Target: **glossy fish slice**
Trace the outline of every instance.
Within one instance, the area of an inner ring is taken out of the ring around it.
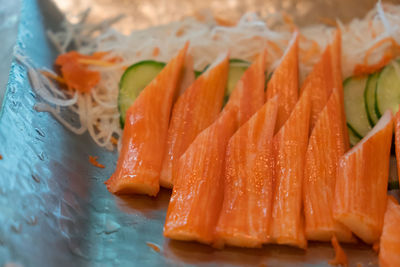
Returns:
[[[176,102],[173,108],[171,119],[168,131],[167,143],[160,177],[160,185],[171,189],[173,184],[172,169],[174,165],[190,144],[201,131],[210,125],[217,117],[221,110],[227,81],[229,61],[228,55],[224,54],[181,95]]]
[[[311,92],[311,111],[310,126],[310,130],[312,130],[317,120],[319,114],[325,106],[332,91],[333,85],[333,75],[332,68],[333,68],[331,52],[331,47],[329,44],[321,56],[320,60],[315,64],[312,71],[306,78],[302,86],[301,91],[310,90]]]
[[[302,207],[302,187],[304,172],[305,156],[308,144],[310,111],[311,107],[310,98],[310,90],[305,90],[294,108],[289,118],[279,131],[273,138],[275,170],[274,179],[274,192],[272,212],[272,222],[270,228],[270,238],[269,242],[296,246],[302,248],[306,248],[307,244],[304,231],[304,221]]]
[[[209,244],[215,240],[215,229],[222,205],[223,197],[223,173],[227,143],[237,127],[236,118],[236,110],[233,108],[222,112],[221,116],[210,126],[204,130],[199,134],[181,157],[176,168],[174,170],[175,182],[167,213],[166,220],[164,227],[164,236],[178,240],[197,241],[203,243]]]
[[[279,96],[279,102],[278,115],[275,129],[275,133],[281,128],[289,117],[298,99],[298,90],[299,86],[298,81],[298,34],[296,31],[279,65],[273,73],[272,78],[267,82],[266,99],[268,100],[277,95]]]
[[[355,241],[350,230],[333,219],[333,205],[335,189],[336,171],[339,159],[344,153],[345,149],[342,126],[341,107],[339,88],[335,88],[330,97],[325,107],[321,112],[309,139],[308,148],[306,154],[305,170],[303,188],[303,202],[305,218],[305,229],[307,240],[322,241],[329,242],[334,235],[342,242],[351,242]]]
[[[278,99],[275,97],[270,100],[241,127],[233,136],[230,140],[227,148],[224,178],[224,200],[221,212],[217,226],[216,233],[219,245],[227,244],[228,245],[244,247],[260,247],[267,237],[272,205],[273,166],[272,141],[277,113],[278,105]]]
[[[379,240],[382,229],[387,197],[387,189],[389,169],[389,163],[393,123],[393,117],[390,110],[387,110],[372,130],[360,142],[340,158],[335,190],[334,219],[348,227],[349,229],[366,243],[371,244]]]
[[[379,264],[382,267],[393,267],[400,266],[400,233],[399,229],[400,223],[400,206],[395,198],[391,196],[388,196],[387,206],[384,218],[384,223],[381,237],[380,238]]]
[[[159,151],[164,151],[167,135],[169,121],[173,99],[175,94],[177,94],[177,86],[180,76],[188,47],[188,42],[177,56],[170,61],[156,77],[140,94],[133,104],[131,105],[126,114],[126,120],[122,140],[122,146],[115,171],[111,177],[105,183],[108,189],[112,193],[125,194],[131,193],[146,194],[152,196],[158,195],[159,187],[159,179],[163,156]]]
[[[259,110],[264,103],[265,66],[266,49],[257,57],[255,62],[247,69],[241,78],[237,83],[235,88],[232,93],[225,108],[226,109],[236,108],[238,111],[237,119],[240,126],[244,124],[255,112]]]

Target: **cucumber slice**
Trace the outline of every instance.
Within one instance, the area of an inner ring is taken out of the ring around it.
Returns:
[[[388,65],[384,68],[379,76],[378,80],[375,94],[376,98],[375,106],[378,117],[382,116],[387,109],[391,109],[394,115],[396,114],[399,108],[400,100],[400,77],[396,69],[393,64],[397,64],[399,63],[395,62]],[[399,71],[400,73],[400,66],[398,65]]]
[[[119,85],[118,106],[120,114],[120,118],[121,126],[123,126],[125,121],[126,112],[131,105],[135,100],[140,93],[157,75],[164,67],[166,63],[149,60],[145,61],[142,61],[132,65],[125,71],[121,78]]]
[[[239,59],[230,59],[229,64],[228,82],[227,83],[226,96],[228,96],[229,97],[233,90],[234,90],[237,83],[250,65],[250,62]]]
[[[353,130],[349,127],[348,126],[348,131],[350,144],[351,146],[355,146],[361,139],[360,137],[355,134]]]
[[[343,85],[344,91],[344,102],[347,124],[353,131],[355,135],[361,138],[365,136],[371,129],[371,125],[370,125],[365,107],[364,100],[364,91],[366,87],[368,76],[360,76],[358,77],[351,77],[345,80]]]
[[[378,72],[369,76],[367,82],[366,88],[364,92],[364,98],[365,106],[369,122],[372,128],[378,121],[378,117],[375,111],[375,92],[377,83],[379,76],[379,72]]]

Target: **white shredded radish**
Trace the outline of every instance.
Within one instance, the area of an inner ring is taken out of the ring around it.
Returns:
[[[140,61],[150,59],[167,62],[189,41],[190,45],[189,53],[193,56],[195,70],[203,70],[205,66],[215,61],[218,56],[229,50],[230,57],[251,61],[266,47],[268,55],[266,64],[269,74],[277,67],[293,35],[293,26],[279,13],[273,13],[262,19],[254,13],[245,13],[234,27],[219,26],[210,12],[204,12],[202,22],[191,16],[179,21],[133,32],[129,35],[125,35],[111,28],[112,24],[121,18],[121,16],[108,19],[98,24],[87,23],[88,9],[75,18],[76,23],[64,21],[60,32],[47,32],[49,39],[60,54],[72,49],[84,54],[90,54],[100,51],[108,51],[105,60],[117,57],[122,60],[110,66],[90,65],[90,69],[100,73],[102,80],[88,93],[81,93],[62,90],[46,77],[23,55],[17,54],[17,59],[27,67],[32,86],[41,97],[45,103],[38,103],[35,108],[39,111],[48,111],[67,128],[77,134],[82,134],[87,131],[97,145],[113,150],[112,137],[117,138],[119,142],[117,148],[121,147],[122,130],[120,126],[118,109],[117,105],[119,80],[126,67]],[[390,36],[398,45],[400,40],[400,5],[382,4],[379,0],[375,7],[362,19],[356,19],[345,25],[338,20],[337,24],[342,33],[342,70],[344,78],[352,75],[356,64],[363,64],[368,50],[369,54],[367,60],[368,64],[373,64],[379,61],[392,44],[388,41],[372,51],[369,50]],[[304,81],[305,77],[312,69],[327,45],[332,41],[335,28],[324,25],[314,25],[300,29],[299,46],[300,82]],[[79,126],[66,121],[65,109],[76,115],[79,120]]]

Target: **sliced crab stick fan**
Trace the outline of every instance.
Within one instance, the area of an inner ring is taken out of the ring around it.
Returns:
[[[305,230],[307,239],[317,241],[330,241],[334,235],[342,242],[351,242],[355,240],[352,235],[351,231],[333,219],[333,204],[335,191],[336,171],[339,159],[345,153],[345,147],[342,128],[343,127],[341,113],[341,109],[339,88],[335,88],[332,93],[325,107],[321,112],[309,139],[309,143],[306,155],[305,170],[303,188],[303,202],[305,218]]]
[[[391,111],[387,110],[372,130],[355,146],[342,156],[339,162],[335,193],[334,212],[334,219],[348,227],[356,235],[366,243],[371,244],[378,241],[382,230],[384,214],[386,207],[390,152],[393,126],[393,117]]]
[[[236,109],[233,108],[223,111],[219,118],[210,126],[201,132],[181,157],[178,162],[177,166],[174,170],[175,182],[167,213],[166,220],[164,227],[164,236],[178,240],[197,241],[202,243],[209,244],[214,241],[214,232],[219,215],[223,199],[223,172],[226,149],[229,139],[233,134],[237,127],[236,116]]]
[[[199,133],[213,122],[221,111],[228,74],[229,59],[227,54],[223,54],[217,61],[188,88],[185,91],[178,99],[174,105],[171,118],[170,125],[168,131],[167,144],[160,177],[160,183],[162,187],[172,188],[173,183],[172,178],[172,168],[175,163]]]
[[[277,67],[267,85],[266,98],[268,100],[277,95],[279,96],[279,104],[278,115],[275,130],[276,133],[287,120],[298,99],[298,34],[296,31],[289,45],[278,67]]]
[[[342,41],[340,28],[337,28],[334,35],[334,39],[331,45],[332,64],[333,80],[333,88],[339,89],[340,96],[339,96],[341,108],[340,112],[341,114],[343,136],[345,148],[345,152],[349,150],[350,146],[348,130],[347,129],[347,125],[344,104],[343,81],[342,75],[341,60],[341,49],[342,51],[341,45]]]
[[[400,266],[400,233],[399,229],[400,223],[400,206],[396,199],[392,196],[389,196],[388,198],[386,211],[384,217],[384,223],[381,237],[380,238],[379,263],[380,267],[395,267]]]
[[[272,189],[272,169],[273,165],[272,142],[273,135],[278,106],[277,96],[271,99],[240,128],[233,136],[230,140],[227,148],[224,178],[224,201],[216,230],[217,240],[217,246],[221,246],[225,244],[230,245],[244,247],[259,247],[265,242],[267,237],[271,211]]]
[[[315,64],[311,73],[309,74],[304,82],[300,91],[302,92],[308,89],[311,90],[311,108],[310,129],[314,129],[313,128],[316,122],[319,114],[325,106],[332,91],[333,87],[333,74],[332,70],[333,66],[332,62],[331,47],[329,44],[321,56],[320,60]]]
[[[300,98],[287,121],[273,138],[274,152],[274,165],[275,170],[274,179],[274,189],[272,213],[272,220],[269,233],[270,237],[268,242],[273,243],[290,245],[302,248],[306,248],[307,244],[304,231],[304,221],[302,209],[302,187],[304,171],[305,156],[308,144],[310,111],[311,107],[310,98],[310,90],[306,89],[302,94]]]
[[[259,110],[264,103],[265,68],[265,64],[266,50],[264,50],[257,58],[253,64],[247,69],[241,78],[237,83],[234,90],[231,95],[226,105],[225,109],[237,108],[238,112],[237,118],[239,126],[243,125],[255,112]]]
[[[400,174],[400,108],[399,110],[396,114],[395,119],[395,151],[397,163],[398,174]],[[399,177],[399,185],[400,183],[400,175],[398,175]]]
[[[183,66],[188,47],[188,42],[177,56],[170,61],[149,85],[146,86],[135,101],[126,112],[126,120],[122,140],[122,146],[117,164],[116,169],[110,179],[105,182],[110,193],[120,193],[118,194],[133,193],[146,194],[154,197],[159,192],[159,179],[163,156],[159,151],[164,151],[167,135],[169,121],[173,99],[178,90],[177,86]]]

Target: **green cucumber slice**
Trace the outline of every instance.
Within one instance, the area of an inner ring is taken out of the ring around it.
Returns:
[[[349,127],[348,126],[348,131],[350,144],[351,146],[355,146],[361,139],[360,137],[355,134],[353,130]]]
[[[364,100],[364,91],[366,87],[368,76],[360,76],[358,77],[351,77],[345,80],[343,85],[344,91],[344,102],[347,124],[351,128],[355,135],[361,138],[365,136],[371,129],[371,125],[370,125],[365,107]]]
[[[118,106],[120,114],[120,118],[121,126],[123,126],[125,121],[126,112],[131,105],[135,100],[143,89],[151,82],[164,67],[166,63],[149,60],[145,60],[132,65],[127,69],[125,71],[121,78],[119,85]]]
[[[379,72],[372,74],[368,77],[366,88],[364,92],[364,98],[365,106],[369,122],[372,128],[378,121],[378,117],[375,110],[375,92],[377,83],[379,76]]]
[[[230,59],[229,64],[228,80],[227,84],[226,95],[229,96],[235,88],[236,85],[244,73],[250,65],[250,62],[239,59]]]
[[[396,114],[399,108],[400,100],[400,66],[398,62],[394,62],[386,66],[382,71],[379,76],[375,93],[376,100],[375,105],[376,110],[378,117],[382,116],[386,110],[391,109],[394,115]],[[394,64],[398,64],[397,65],[398,70],[396,70]]]

